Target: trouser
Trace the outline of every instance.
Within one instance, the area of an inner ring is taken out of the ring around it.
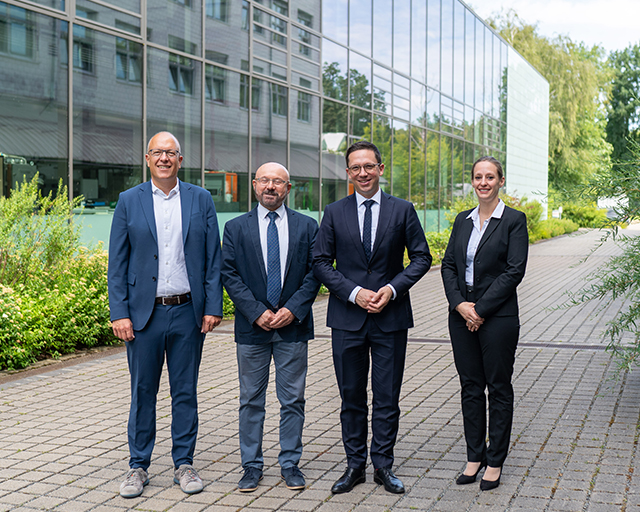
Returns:
[[[295,342],[273,341],[268,343],[252,344],[237,343],[237,354],[240,394],[239,423],[239,432],[242,466],[262,469],[263,465],[262,445],[265,414],[266,391],[268,386],[271,357],[274,361],[276,392],[280,405],[280,432],[279,437],[281,450],[278,458],[281,468],[285,469],[293,466],[297,466],[302,454],[302,431],[304,423],[304,414],[305,400],[304,396],[307,370],[308,345],[306,341]]]
[[[349,468],[363,469],[366,463],[368,422],[367,387],[369,363],[371,359],[372,407],[372,415],[371,419],[372,437],[370,455],[375,469],[391,467],[394,461],[394,448],[398,432],[400,411],[399,400],[405,361],[407,341],[407,330],[382,332],[369,314],[364,326],[357,331],[332,330],[332,342],[334,365],[342,402],[341,415],[342,436]]]
[[[197,381],[202,352],[204,337],[194,320],[193,304],[189,303],[171,306],[156,305],[149,321],[144,329],[134,332],[134,340],[126,343],[128,364],[131,377],[131,404],[128,425],[128,438],[130,453],[130,467],[148,469],[156,437],[156,402],[165,354],[166,358],[170,385],[172,419],[171,426],[173,463],[176,468],[183,464],[192,464],[198,429],[197,396]]]
[[[455,363],[461,385],[461,400],[468,461],[473,462],[487,461],[489,466],[501,468],[506,458],[509,446],[513,415],[514,392],[511,382],[519,333],[519,320],[517,316],[488,317],[476,333],[469,331],[462,316],[455,311],[449,314],[449,327]],[[485,389],[488,389],[489,405],[489,445],[487,448],[486,403]]]

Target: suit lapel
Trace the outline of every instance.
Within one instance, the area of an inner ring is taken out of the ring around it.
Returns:
[[[365,255],[360,232],[358,217],[358,207],[355,193],[348,196],[344,204],[343,218],[353,242],[353,244],[365,263],[368,263]]]
[[[287,207],[284,208],[286,212],[288,220],[289,242],[286,262],[285,271],[284,275],[287,276],[291,263],[293,255],[297,253],[298,241],[298,226],[299,216],[294,212]]]
[[[480,251],[480,250],[500,223],[502,218],[494,218],[492,217],[489,222],[485,231],[480,241],[476,252]],[[503,215],[504,217],[504,212]]]
[[[139,189],[140,193],[140,199],[143,212],[148,224],[150,230],[154,239],[157,244],[157,235],[155,218],[154,213],[153,201],[151,183],[147,182]]]
[[[182,232],[183,244],[185,243],[187,236],[190,224],[190,220],[193,200],[193,194],[191,190],[191,186],[180,181],[180,198],[181,202],[182,224]]]
[[[246,229],[246,233],[255,233],[255,236],[251,236],[259,269],[262,277],[265,283],[267,282],[267,277],[261,245],[257,207],[247,214],[246,220],[247,224]]]
[[[378,218],[378,224],[376,230],[376,236],[371,255],[372,260],[381,244],[388,227],[391,218],[393,213],[394,205],[389,196],[383,192],[381,192],[380,206]]]

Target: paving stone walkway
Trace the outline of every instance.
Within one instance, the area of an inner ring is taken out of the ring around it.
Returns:
[[[288,490],[281,482],[277,463],[279,414],[273,381],[269,385],[265,429],[265,477],[256,493],[242,494],[235,489],[241,474],[237,429],[238,387],[232,326],[227,324],[207,337],[199,382],[200,431],[195,464],[206,484],[203,493],[186,497],[172,481],[170,450],[170,403],[167,379],[163,377],[158,404],[158,437],[150,472],[151,480],[141,497],[126,501],[118,495],[119,484],[127,468],[126,426],[129,402],[129,385],[125,354],[121,353],[0,385],[0,510],[111,511],[130,510],[191,512],[278,511],[536,511],[617,511],[640,510],[640,482],[636,470],[640,409],[640,372],[632,372],[616,383],[611,380],[615,367],[600,336],[607,320],[614,315],[620,303],[596,316],[597,304],[562,310],[549,309],[566,301],[565,290],[577,290],[596,267],[617,251],[610,242],[596,251],[585,263],[579,264],[599,240],[599,232],[585,231],[531,246],[527,275],[520,289],[522,331],[514,375],[516,402],[511,449],[498,490],[481,493],[477,485],[455,486],[454,479],[466,464],[458,384],[446,328],[446,307],[439,269],[432,270],[412,291],[416,327],[411,330],[401,402],[402,413],[395,468],[407,487],[406,495],[391,495],[372,482],[372,467],[368,467],[367,482],[345,495],[331,496],[330,487],[346,467],[339,426],[339,399],[333,371],[328,328],[324,327],[325,298],[315,302],[317,338],[311,342],[302,469],[307,479],[307,488],[299,493]]]

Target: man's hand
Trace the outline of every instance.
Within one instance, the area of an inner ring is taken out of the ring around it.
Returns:
[[[380,313],[392,298],[393,297],[393,293],[392,289],[388,286],[384,286],[378,290],[370,301],[369,306],[366,310],[370,313]]]
[[[358,291],[358,292],[355,298],[355,303],[362,308],[368,310],[370,306],[372,300],[376,294],[371,290],[363,288]]]
[[[112,327],[114,335],[118,338],[126,342],[134,341],[134,337],[135,338],[131,320],[128,318],[125,318],[112,321]]]
[[[271,310],[267,309],[262,315],[255,320],[256,325],[266,331],[271,331],[271,324],[276,316]]]
[[[278,329],[286,326],[290,324],[295,318],[295,316],[288,309],[283,307],[283,308],[279,309],[272,320],[269,326],[273,329]]]
[[[211,315],[204,315],[202,318],[202,327],[201,332],[206,333],[210,332],[221,323],[223,317]]]

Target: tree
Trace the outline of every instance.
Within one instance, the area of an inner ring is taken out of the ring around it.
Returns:
[[[608,111],[608,119],[606,128],[607,140],[613,147],[612,157],[616,161],[628,161],[632,159],[632,154],[628,141],[640,142],[640,44],[634,44],[623,50],[610,53],[609,62],[614,74],[612,82],[610,103]]]
[[[538,34],[536,25],[529,25],[522,20],[511,10],[490,20],[490,24],[528,61],[548,80],[550,86],[549,125],[549,178],[550,188],[560,191],[569,190],[573,185],[586,183],[590,176],[608,167],[611,148],[605,139],[605,113],[603,102],[609,88],[610,72],[604,62],[604,50],[596,45],[589,49],[582,43],[576,43],[566,36],[549,39]]]

